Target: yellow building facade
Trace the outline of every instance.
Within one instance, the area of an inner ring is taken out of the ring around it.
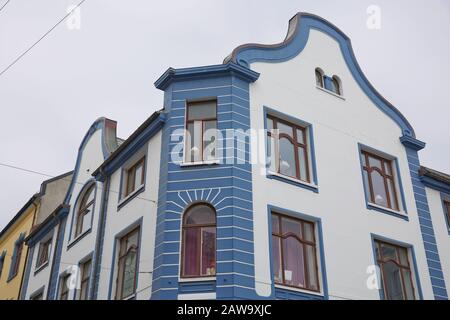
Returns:
[[[39,195],[34,195],[24,206],[0,233],[0,300],[15,300],[19,299],[26,261],[28,253],[28,249],[24,242],[25,238],[29,234],[32,227],[35,216],[39,206]]]

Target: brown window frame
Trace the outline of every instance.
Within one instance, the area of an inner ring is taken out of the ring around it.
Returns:
[[[217,242],[217,213],[214,207],[206,203],[199,202],[193,205],[188,208],[183,216],[182,233],[182,241],[181,264],[181,273],[180,278],[186,278],[184,279],[195,278],[212,278],[216,277],[217,271],[217,245],[215,245],[216,250],[215,261],[215,273],[212,275],[201,275],[202,247],[202,236],[199,237],[199,249],[200,247],[199,255],[195,258],[199,271],[199,275],[185,275],[185,256],[186,246],[185,235],[186,229],[200,229],[200,235],[202,234],[202,229],[209,228],[216,228],[216,244]],[[204,205],[210,207],[214,214],[215,219],[215,223],[205,224],[186,224],[186,219],[188,211],[198,205]]]
[[[117,263],[116,291],[115,298],[117,300],[121,300],[126,299],[136,294],[138,273],[139,259],[140,237],[141,227],[137,226],[123,236],[118,239],[119,243],[119,247]],[[121,276],[120,272],[125,272],[125,268],[121,264],[123,260],[124,265],[128,254],[133,250],[136,254],[135,271],[134,278],[133,293],[127,296],[123,296],[124,275],[122,273],[122,283],[119,289],[119,279]],[[133,245],[132,247],[127,250],[126,248],[128,244],[127,242],[123,243],[132,237],[137,232],[137,245]],[[125,248],[125,251],[122,249]]]
[[[50,238],[40,243],[39,246],[36,264],[36,268],[39,268],[47,264],[50,258],[52,242],[54,237],[50,237]],[[44,257],[43,254],[46,253]],[[45,247],[45,252],[44,250]]]
[[[91,278],[92,266],[92,261],[91,257],[80,264],[81,277],[80,280],[80,287],[79,291],[78,300],[88,300],[89,298],[89,283]],[[83,286],[85,286],[85,293],[83,290]],[[85,297],[83,297],[83,294],[85,294]]]
[[[10,280],[15,277],[16,277],[19,271],[21,259],[24,247],[24,241],[20,241],[20,242],[16,244],[16,248],[17,248],[15,257],[13,261],[11,262],[13,263],[11,267],[12,267],[12,272],[10,278],[9,276],[9,280]]]
[[[143,186],[145,182],[145,156],[143,156],[130,167],[125,170],[125,178],[126,182],[125,185],[125,189],[123,193],[123,198],[125,198],[132,194],[141,186]],[[135,178],[136,170],[140,167],[142,167],[141,177],[141,181],[140,185],[136,187]],[[131,186],[133,186],[133,189],[131,189]]]
[[[384,263],[391,262],[401,269],[405,269],[409,271],[411,284],[414,300],[416,300],[415,284],[413,280],[413,271],[411,267],[408,248],[380,240],[374,240],[375,244],[377,247],[378,254],[376,257],[378,267],[379,266],[385,299],[389,300],[389,294],[387,288],[386,280],[384,276]],[[383,244],[395,248],[396,252],[397,260],[390,259],[384,260],[382,254],[381,245]],[[407,265],[403,265],[400,258],[399,249],[406,250]],[[402,293],[404,297],[407,297],[405,284],[405,280],[402,272],[400,272],[402,287]]]
[[[319,261],[317,255],[317,241],[315,231],[316,233],[316,223],[302,219],[283,214],[278,212],[271,212],[271,218],[276,217],[278,218],[279,233],[274,232],[272,227],[272,237],[276,237],[280,239],[280,265],[282,276],[282,282],[277,282],[274,277],[274,284],[293,288],[315,292],[321,292],[321,288],[319,272]],[[303,259],[305,279],[305,287],[296,286],[286,283],[284,271],[284,258],[283,239],[287,239],[289,237],[293,237],[299,241],[302,246],[303,254]],[[296,235],[290,232],[283,236],[282,221],[283,218],[293,220],[301,224],[302,232],[302,238],[304,235],[304,224],[310,224],[312,227],[312,231],[313,241],[309,241],[304,239],[301,239]],[[315,270],[317,282],[317,289],[312,288],[309,282],[308,273],[309,269],[308,268],[307,253],[306,246],[311,246],[313,250],[315,262]]]
[[[184,147],[185,153],[183,161],[187,163],[191,163],[209,161],[206,159],[204,159],[204,140],[205,122],[211,121],[215,121],[216,131],[218,130],[217,127],[218,118],[217,115],[218,109],[217,105],[217,101],[216,97],[211,99],[186,101],[185,124],[185,137]],[[201,155],[201,160],[193,160],[191,154],[191,150],[188,150],[187,145],[188,147],[188,136],[190,139],[188,128],[188,124],[193,124],[196,122],[201,122],[201,150],[199,150]],[[191,104],[202,103],[206,103],[208,102],[214,103],[216,107],[215,117],[209,118],[195,119],[193,120],[189,119],[189,108]],[[217,134],[215,142],[217,148],[217,136]],[[216,150],[216,157],[217,155],[217,149]]]
[[[58,300],[69,300],[70,289],[69,289],[67,285],[67,281],[71,276],[71,274],[64,274],[60,279],[60,290]]]
[[[383,178],[384,186],[386,197],[387,206],[379,206],[385,207],[392,210],[400,211],[400,205],[397,192],[397,183],[392,164],[394,160],[390,160],[378,155],[371,152],[365,150],[361,150],[361,156],[364,156],[363,166],[363,170],[367,172],[369,192],[369,202],[373,204],[378,205],[375,201],[375,196],[373,188],[372,176],[371,175],[372,171],[377,171]],[[381,162],[381,170],[377,167],[370,167],[369,157],[377,159]],[[392,191],[394,195],[394,207],[392,204],[391,197],[388,185],[389,181],[391,181],[393,190]],[[390,176],[386,171],[386,165],[388,166],[391,173]]]
[[[86,190],[83,195],[78,209],[77,212],[75,230],[74,237],[76,238],[82,234],[83,234],[83,230],[84,224],[83,226],[84,217],[89,211],[90,207],[92,210],[95,200],[95,193],[92,200],[87,203],[86,202],[89,198],[91,194],[96,192],[96,187],[95,183],[92,183]],[[90,213],[93,214],[93,212]]]
[[[284,120],[272,115],[267,115],[267,118],[271,120],[273,124],[272,130],[267,130],[267,136],[274,138],[275,161],[276,173],[287,177],[308,183],[311,183],[311,179],[309,159],[309,146],[308,139],[309,133],[307,127],[301,126],[288,121]],[[294,147],[295,167],[296,173],[296,177],[288,176],[280,172],[280,157],[279,144],[281,138],[286,138],[292,143]],[[300,161],[298,153],[298,148],[302,148],[305,154],[306,180],[301,179],[300,168]],[[278,128],[278,122],[288,126],[292,128],[293,132],[293,137],[292,137],[286,133],[275,133]],[[304,143],[298,142],[297,129],[303,132]]]

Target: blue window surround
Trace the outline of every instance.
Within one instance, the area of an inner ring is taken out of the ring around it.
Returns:
[[[314,192],[319,193],[317,174],[313,133],[313,128],[312,124],[288,115],[266,106],[263,107],[264,123],[264,130],[267,130],[267,119],[268,115],[271,115],[281,119],[283,119],[295,124],[299,125],[307,129],[307,134],[309,138],[308,145],[308,154],[311,160],[309,164],[309,168],[312,179],[312,184],[305,183],[299,180],[292,178],[284,177],[280,175],[271,174],[270,170],[268,165],[266,163],[266,174],[267,178],[277,180],[291,184]],[[266,149],[265,155],[267,156],[268,150]],[[265,143],[265,148],[267,148],[267,143]],[[263,139],[267,139],[266,135]]]
[[[443,208],[444,216],[446,217],[444,217],[447,224],[447,229],[449,236],[450,234],[450,223],[449,216],[450,214],[447,213],[447,209],[445,204],[446,202],[450,203],[450,194],[447,194],[442,192],[440,193],[441,199],[441,203]]]
[[[404,220],[409,221],[407,214],[407,210],[402,181],[400,174],[398,159],[393,156],[380,151],[362,144],[358,142],[358,156],[360,163],[361,174],[366,204],[367,209],[381,212]],[[377,154],[387,159],[392,161],[395,166],[395,171],[394,182],[396,189],[399,193],[402,207],[405,214],[397,213],[393,210],[385,209],[372,205],[369,201],[369,190],[367,190],[364,181],[364,176],[363,163],[361,157],[361,153],[363,150],[372,153]]]
[[[0,280],[1,278],[4,265],[5,257],[7,252],[6,251],[5,249],[0,256]]]
[[[57,288],[55,295],[55,300],[59,300],[59,296],[61,288],[62,283],[61,282],[64,277],[70,274],[71,273],[67,271],[63,271],[63,272],[59,274],[56,288]],[[70,300],[70,293],[75,291],[77,291],[73,289],[69,289],[68,294],[68,299],[66,300]]]
[[[137,196],[145,191],[146,186],[147,174],[148,152],[148,143],[146,146],[145,153],[135,159],[133,159],[127,163],[123,165],[120,171],[120,180],[118,194],[118,202],[117,211],[118,211],[133,199],[137,197]],[[125,183],[127,169],[125,168],[133,165],[142,159],[144,157],[144,163],[143,167],[144,175],[144,181],[143,185],[139,187],[126,197],[122,198],[123,194],[123,183]]]
[[[378,266],[376,252],[376,246],[375,241],[377,240],[403,247],[408,249],[408,253],[409,255],[408,259],[411,258],[410,264],[413,272],[414,272],[415,283],[413,283],[415,290],[415,296],[422,300],[423,298],[422,290],[416,261],[414,249],[413,245],[399,241],[395,240],[382,236],[371,233],[371,237],[372,249],[374,265]],[[381,287],[378,291],[379,291],[380,299],[383,300],[385,299],[385,295],[384,290],[382,284]]]
[[[39,257],[40,256],[37,257],[36,262],[34,274],[35,275],[37,274],[48,266],[51,260],[54,243],[55,242],[56,244],[56,241],[53,241],[54,234],[54,230],[51,230],[51,234],[50,236],[50,232],[48,237],[52,239],[52,243],[50,249],[48,260],[43,264],[39,266],[37,264]],[[38,255],[39,253],[39,252],[41,244],[43,241],[41,240],[38,244]],[[31,252],[29,255],[30,259],[32,258]]]
[[[290,290],[286,288],[275,287],[273,267],[271,262],[270,264],[270,269],[272,288],[272,293],[270,297],[272,299],[278,298],[283,299],[307,299],[328,300],[328,289],[323,240],[322,229],[322,223],[320,218],[308,215],[298,212],[274,206],[269,204],[267,207],[268,213],[268,225],[269,247],[269,256],[270,261],[273,262],[272,251],[272,229],[271,216],[273,212],[287,215],[291,217],[313,222],[318,235],[316,243],[317,246],[316,251],[318,254],[318,264],[320,265],[321,275],[320,274],[321,281],[320,285],[322,294],[310,294],[306,291],[302,292],[295,290]]]
[[[91,178],[84,184],[76,199],[75,204],[72,210],[72,215],[68,241],[67,250],[71,248],[79,242],[92,231],[93,219],[94,219],[95,209],[97,197],[97,185],[95,179]],[[92,209],[91,214],[91,220],[89,228],[87,229],[75,238],[73,238],[73,228],[76,223],[76,217],[78,213],[79,203],[85,194],[85,192],[94,184],[95,186],[93,190],[94,194],[94,200]]]
[[[18,239],[15,241],[13,254],[11,260],[10,268],[8,277],[7,282],[9,282],[17,276],[17,271],[15,274],[14,271],[14,267],[18,262],[20,265],[20,261],[17,261],[17,253],[19,246],[24,245],[25,233],[21,233]],[[26,253],[22,247],[22,251],[20,259],[23,258]]]
[[[117,257],[118,255],[117,246],[120,238],[124,236],[131,231],[139,227],[138,248],[137,256],[136,279],[136,292],[138,291],[140,263],[141,241],[143,230],[143,216],[119,232],[114,236],[114,242],[112,254],[110,273],[110,279],[108,291],[108,300],[112,300],[113,289],[113,285],[115,282],[114,276],[115,274],[115,268],[118,261]],[[134,293],[134,297],[137,295]]]

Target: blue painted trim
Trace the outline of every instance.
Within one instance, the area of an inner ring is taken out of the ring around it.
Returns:
[[[399,168],[398,158],[373,148],[364,144],[358,143],[358,159],[359,157],[361,175],[363,188],[365,197],[366,207],[369,210],[373,210],[399,218],[409,222],[409,218],[406,214],[408,213],[404,192],[402,181]],[[379,154],[385,158],[390,160],[394,163],[395,167],[395,187],[398,188],[399,193],[402,207],[404,213],[403,215],[400,211],[396,214],[395,210],[384,209],[374,205],[369,201],[370,190],[367,190],[365,185],[364,176],[363,162],[361,158],[361,154],[363,150],[377,154]]]
[[[56,297],[60,264],[61,260],[62,251],[64,244],[64,238],[67,220],[67,213],[58,217],[59,223],[58,231],[57,236],[57,241],[55,247],[54,255],[50,277],[47,294],[47,300],[54,300]]]
[[[318,30],[328,35],[336,40],[339,44],[345,61],[354,78],[361,88],[377,107],[393,120],[401,128],[405,135],[416,137],[412,127],[405,117],[397,109],[378,93],[363,73],[355,57],[350,40],[344,33],[331,23],[317,16],[306,13],[299,13],[291,19],[288,34],[285,41],[277,45],[269,45],[249,44],[240,46],[233,51],[230,60],[244,66],[249,67],[251,63],[258,62],[276,63],[286,61],[291,59],[298,55],[305,47],[308,41],[309,35],[311,30]]]
[[[445,281],[443,278],[442,268],[435,233],[428,203],[427,195],[425,189],[425,185],[419,176],[420,163],[417,149],[409,147],[409,144],[405,144],[405,148],[407,157],[414,195],[415,202],[420,225],[420,229],[425,250],[425,255],[427,259],[429,274],[435,300],[447,300],[448,296]]]
[[[141,247],[141,241],[143,230],[143,217],[140,218],[117,233],[115,234],[114,238],[114,242],[112,254],[110,273],[110,280],[108,290],[108,300],[111,300],[113,285],[115,282],[114,277],[116,262],[118,261],[117,256],[118,254],[117,249],[117,245],[120,240],[120,238],[133,230],[139,226],[138,249],[137,255],[136,280],[136,291],[138,290],[139,278],[140,263]]]
[[[438,181],[430,177],[426,176],[420,176],[419,178],[421,181],[424,186],[425,184],[425,186],[438,191],[442,193],[450,194],[450,185],[440,181]]]
[[[210,281],[203,281],[183,282],[179,282],[179,294],[186,294],[201,293],[216,292],[216,282],[217,281],[214,280]]]
[[[414,246],[408,243],[407,243],[382,236],[372,233],[370,234],[371,238],[372,248],[373,253],[374,265],[378,266],[377,258],[376,253],[376,246],[375,241],[377,240],[381,241],[406,248],[408,251],[409,256],[411,256],[412,260],[412,267],[414,272],[416,283],[413,283],[414,287],[416,289],[415,295],[419,294],[419,299],[423,301],[423,295],[419,276],[416,259],[415,255]],[[381,285],[379,292],[381,301],[385,299],[385,295],[383,285]]]
[[[24,245],[25,233],[20,233],[19,238],[15,241],[13,254],[11,260],[8,278],[6,283],[8,283],[15,278],[20,270],[18,269],[16,273],[14,273],[14,267],[16,263],[20,263],[20,261],[17,261],[17,253],[19,246]],[[25,252],[24,253],[24,248],[22,248],[21,256],[18,258],[21,259]]]
[[[166,114],[160,113],[157,118],[150,123],[146,128],[129,143],[111,161],[105,164],[102,170],[97,170],[95,174],[96,179],[103,182],[106,176],[110,176],[118,169],[122,166],[142,147],[163,127],[166,120]]]
[[[401,143],[405,145],[407,147],[414,150],[418,151],[423,149],[424,148],[425,148],[426,143],[419,140],[415,138],[408,135],[403,135],[400,139]]]
[[[67,192],[63,203],[68,204],[72,195],[73,190],[74,186],[77,182],[79,169],[84,150],[88,142],[97,130],[102,130],[102,146],[103,156],[105,160],[110,156],[110,152],[106,144],[105,138],[106,124],[107,118],[99,118],[93,123],[85,135],[81,143],[79,148],[75,167],[71,182]]]
[[[190,80],[194,77],[215,77],[227,75],[233,75],[249,82],[253,82],[257,80],[260,74],[251,70],[244,66],[232,62],[226,64],[187,68],[176,69],[170,68],[163,73],[154,83],[155,87],[161,90],[165,90],[173,81]]]
[[[310,168],[308,168],[312,177],[312,183],[316,186],[309,185],[300,181],[296,182],[295,179],[283,178],[282,176],[270,174],[269,167],[266,163],[266,174],[267,178],[271,179],[275,179],[280,181],[289,183],[296,186],[301,187],[314,192],[317,193],[319,192],[318,184],[317,169],[315,153],[314,134],[313,125],[305,121],[291,116],[276,110],[267,106],[263,106],[263,116],[264,130],[267,131],[267,119],[268,115],[271,115],[281,119],[283,119],[295,124],[299,125],[307,129],[307,135],[309,139],[309,147],[308,154],[310,159],[308,159]],[[265,142],[266,153],[266,158],[268,154],[267,145]]]
[[[321,282],[320,284],[322,295],[314,294],[310,294],[282,288],[275,287],[273,267],[272,263],[270,263],[270,269],[272,288],[272,293],[270,298],[273,299],[279,294],[285,294],[289,293],[289,298],[313,299],[328,300],[329,298],[325,258],[322,226],[322,222],[320,218],[284,208],[282,208],[268,204],[267,206],[268,218],[269,258],[271,262],[273,261],[272,250],[272,219],[271,221],[272,212],[275,212],[308,221],[313,222],[317,230],[318,238],[316,243],[318,246],[315,251],[319,253],[319,259],[321,274]]]
[[[90,179],[86,181],[78,194],[73,206],[72,211],[71,218],[71,222],[69,232],[68,243],[67,250],[71,248],[76,243],[87,234],[89,233],[92,227],[97,197],[97,184],[94,178],[90,178]],[[76,216],[78,212],[79,204],[80,199],[85,195],[85,193],[93,184],[95,185],[94,190],[94,200],[92,209],[91,214],[91,223],[90,227],[83,232],[74,239],[72,239],[73,235],[73,229],[74,221],[76,221]]]

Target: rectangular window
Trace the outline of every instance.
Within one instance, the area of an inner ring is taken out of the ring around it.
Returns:
[[[363,166],[364,183],[368,194],[369,202],[387,208],[398,211],[400,210],[396,187],[396,183],[393,168],[393,160],[389,160],[377,155],[361,150],[361,158]]]
[[[43,291],[40,292],[31,297],[30,300],[43,300]]]
[[[50,257],[51,251],[52,242],[52,238],[49,238],[49,239],[42,241],[39,245],[37,260],[36,264],[36,268],[38,268],[42,266],[48,262]]]
[[[80,267],[80,273],[81,271],[80,278],[81,276],[80,283],[80,287],[78,299],[81,300],[88,300],[89,280],[90,282],[91,272],[91,259],[89,259],[81,264]]]
[[[217,103],[216,99],[211,101],[191,102],[187,102],[186,123],[185,154],[185,162],[197,162],[215,160],[216,156],[217,121]]]
[[[120,239],[119,242],[118,263],[116,283],[116,299],[124,299],[133,295],[136,291],[137,271],[138,264],[139,236],[140,229],[136,228]]]
[[[143,157],[133,165],[133,166],[126,170],[126,181],[125,188],[124,197],[126,197],[131,194],[136,190],[143,185],[144,185],[145,179],[145,169],[144,171],[145,163],[145,157]]]
[[[414,289],[412,273],[408,255],[408,248],[407,248],[376,240],[375,242],[376,250],[377,263],[380,268],[384,295],[384,298],[388,300],[415,300],[415,289]]]
[[[6,255],[6,251],[3,251],[1,255],[0,256],[0,278],[1,280],[2,273],[3,271],[4,263]]]
[[[450,229],[450,202],[448,201],[444,201],[444,210],[446,210],[445,214],[446,214],[447,221],[449,229]]]
[[[293,218],[279,214],[273,212],[272,217],[272,250],[274,279],[275,283],[287,286],[318,292],[320,291],[319,283],[315,233],[315,225],[311,222]]]
[[[23,251],[24,241],[22,240],[17,243],[15,248],[12,260],[9,278],[10,279],[14,278],[17,274],[18,274],[21,260],[22,253]]]
[[[69,289],[68,284],[70,280],[71,275],[69,274],[62,276],[60,280],[59,291],[59,300],[68,300],[69,298]]]
[[[267,121],[267,141],[268,161],[270,161],[270,170],[276,173],[286,176],[309,183],[311,182],[309,165],[308,134],[307,128],[290,123],[284,120],[279,119],[273,116],[268,116]]]

